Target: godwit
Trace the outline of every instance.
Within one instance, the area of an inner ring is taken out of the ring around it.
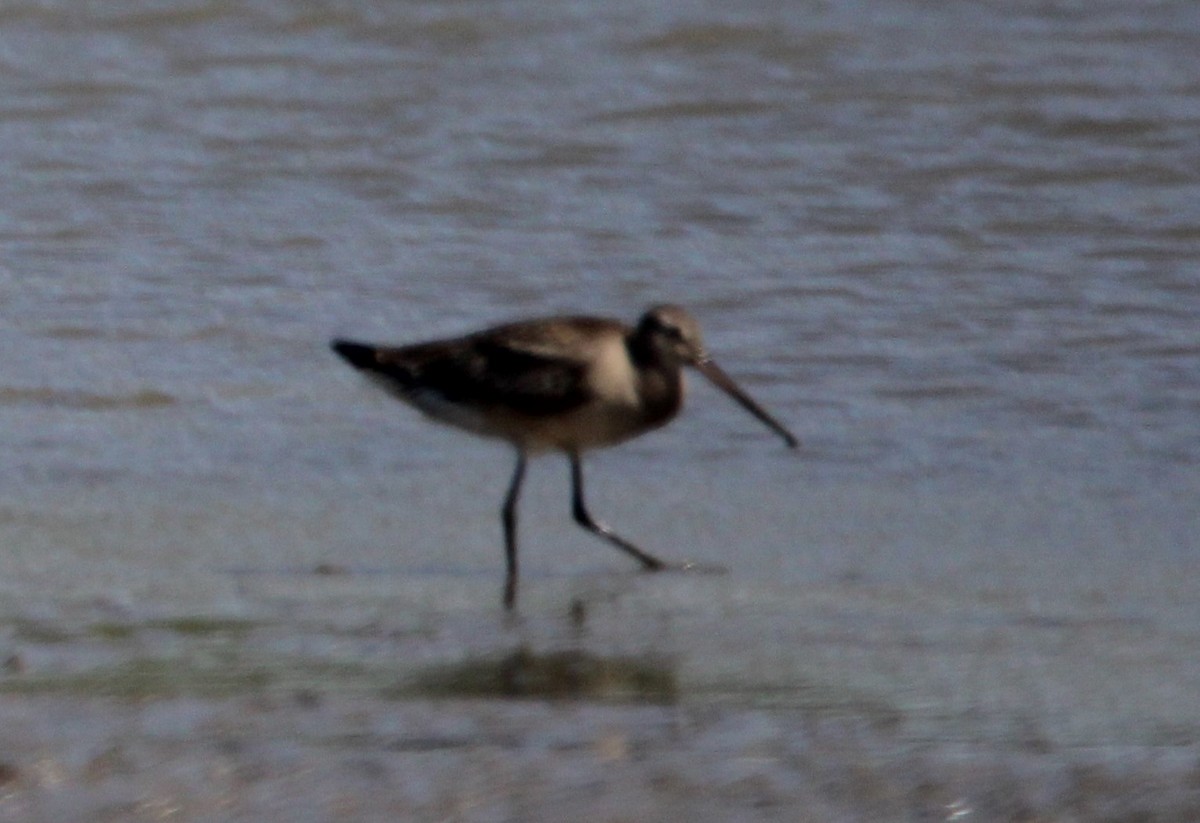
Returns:
[[[666,424],[679,413],[684,392],[682,366],[692,366],[782,438],[789,448],[799,445],[795,437],[745,393],[707,356],[696,320],[682,308],[665,304],[646,311],[635,328],[611,319],[583,316],[568,316],[513,322],[461,337],[399,347],[378,346],[343,340],[332,341],[332,350],[394,395],[436,421],[513,444],[517,459],[502,508],[506,558],[504,605],[511,610],[517,594],[517,504],[528,456],[550,450],[562,451],[570,461],[574,521],[637,559],[646,570],[661,570],[668,566],[594,519],[585,506],[581,460],[583,450],[613,445]]]

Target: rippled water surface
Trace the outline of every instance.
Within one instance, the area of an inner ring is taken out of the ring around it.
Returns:
[[[113,671],[115,699],[146,691],[128,666],[178,664],[197,678],[164,690],[218,701],[205,642],[164,619],[247,620],[229,639],[232,694],[292,687],[338,698],[395,691],[424,665],[508,659],[514,647],[646,662],[682,705],[761,709],[785,730],[794,716],[865,719],[906,746],[978,743],[1073,761],[1071,752],[1164,751],[1194,758],[1200,745],[1200,630],[1193,592],[1200,541],[1200,8],[1191,2],[656,2],[67,2],[19,0],[0,7],[0,452],[0,609],[9,693],[61,694]],[[400,342],[459,332],[513,317],[571,311],[628,318],[661,301],[683,302],[700,318],[715,357],[800,437],[794,454],[718,394],[699,384],[673,427],[589,460],[589,498],[595,512],[659,554],[727,565],[730,575],[643,576],[569,523],[565,466],[553,458],[533,463],[523,514],[523,620],[501,618],[499,504],[512,460],[506,451],[433,426],[362,385],[325,347],[334,334]],[[938,808],[1014,819],[950,788]],[[1046,814],[1084,814],[1047,788],[1027,805]],[[51,784],[17,755],[2,752],[30,792]],[[1158,810],[1192,793],[1159,774]],[[729,737],[689,741],[717,761]],[[806,795],[778,775],[781,809]],[[642,810],[645,786],[613,814]],[[126,745],[101,722],[89,738]],[[31,719],[62,762],[77,762]],[[42,703],[7,704],[33,718]]]

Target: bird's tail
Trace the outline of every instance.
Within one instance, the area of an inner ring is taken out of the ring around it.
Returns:
[[[337,339],[330,342],[331,349],[344,359],[350,365],[359,370],[374,370],[378,368],[378,361],[377,357],[378,347],[348,340]]]

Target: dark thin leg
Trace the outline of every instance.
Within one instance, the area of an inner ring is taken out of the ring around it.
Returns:
[[[604,538],[639,561],[645,569],[653,571],[666,569],[666,563],[645,552],[616,534],[607,526],[594,520],[586,509],[584,498],[581,461],[578,453],[572,452],[568,454],[571,465],[573,517],[576,523],[593,533]]]
[[[502,519],[504,528],[506,560],[506,574],[503,600],[505,608],[510,610],[514,607],[516,599],[518,572],[516,530],[517,522],[517,503],[526,467],[526,457],[524,452],[518,449],[516,463],[502,509]]]

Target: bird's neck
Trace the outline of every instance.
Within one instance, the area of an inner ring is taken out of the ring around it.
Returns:
[[[627,343],[630,358],[635,370],[639,384],[638,396],[646,419],[663,424],[677,413],[682,401],[683,392],[681,364],[673,358],[665,357],[659,349],[633,336]]]

